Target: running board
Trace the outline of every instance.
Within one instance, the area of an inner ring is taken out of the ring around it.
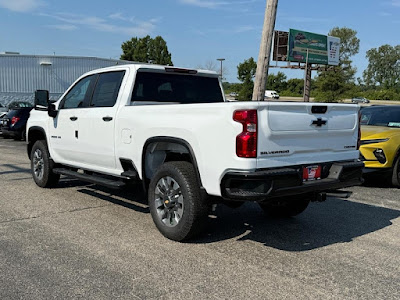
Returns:
[[[101,177],[94,175],[85,174],[79,173],[75,171],[63,168],[53,168],[53,173],[67,176],[75,178],[84,181],[108,187],[108,188],[117,189],[121,188],[126,185],[125,184],[125,183],[119,180],[114,180]]]

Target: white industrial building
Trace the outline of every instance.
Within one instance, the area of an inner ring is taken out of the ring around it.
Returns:
[[[24,55],[14,52],[4,52],[0,54],[0,103],[5,104],[16,100],[33,102],[34,90],[41,89],[49,90],[50,94],[50,99],[56,100],[79,76],[91,70],[121,64],[126,64],[130,62],[125,61],[92,57],[82,57],[43,55]]]

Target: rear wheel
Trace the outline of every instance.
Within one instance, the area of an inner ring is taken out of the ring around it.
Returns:
[[[175,162],[167,162],[160,166],[151,180],[149,187],[148,199],[151,214],[154,222],[159,231],[166,237],[172,240],[181,241],[193,237],[201,232],[205,225],[208,212],[208,206],[200,193],[200,189],[194,168],[190,163],[181,161]]]
[[[260,206],[264,211],[267,215],[275,217],[286,217],[295,216],[303,212],[308,206],[311,198],[307,195],[297,195],[295,196],[290,196],[279,198],[271,202],[265,203],[259,203]]]
[[[392,179],[392,185],[395,187],[400,188],[400,155],[399,155],[396,160],[393,166]]]
[[[49,151],[48,150],[46,141],[42,140],[37,140],[34,144],[32,148],[31,155],[31,169],[33,178],[35,182],[38,186],[46,188],[53,187],[58,183],[60,176],[59,174],[54,174],[52,170],[54,164],[50,157]]]

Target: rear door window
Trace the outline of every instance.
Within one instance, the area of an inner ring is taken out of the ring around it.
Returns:
[[[115,105],[123,78],[126,71],[119,71],[117,72],[109,72],[100,74],[95,87],[90,105],[92,107],[112,107]]]

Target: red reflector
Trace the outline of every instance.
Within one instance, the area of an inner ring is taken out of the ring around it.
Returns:
[[[236,141],[236,152],[238,157],[253,158],[257,157],[257,134],[255,133],[243,132],[237,136]]]
[[[11,125],[13,125],[19,121],[21,119],[18,117],[14,117],[16,116],[12,117],[11,121]]]
[[[239,110],[234,112],[233,116],[233,120],[242,124],[243,126],[243,131],[236,138],[236,153],[238,157],[253,158],[257,158],[257,110]]]

